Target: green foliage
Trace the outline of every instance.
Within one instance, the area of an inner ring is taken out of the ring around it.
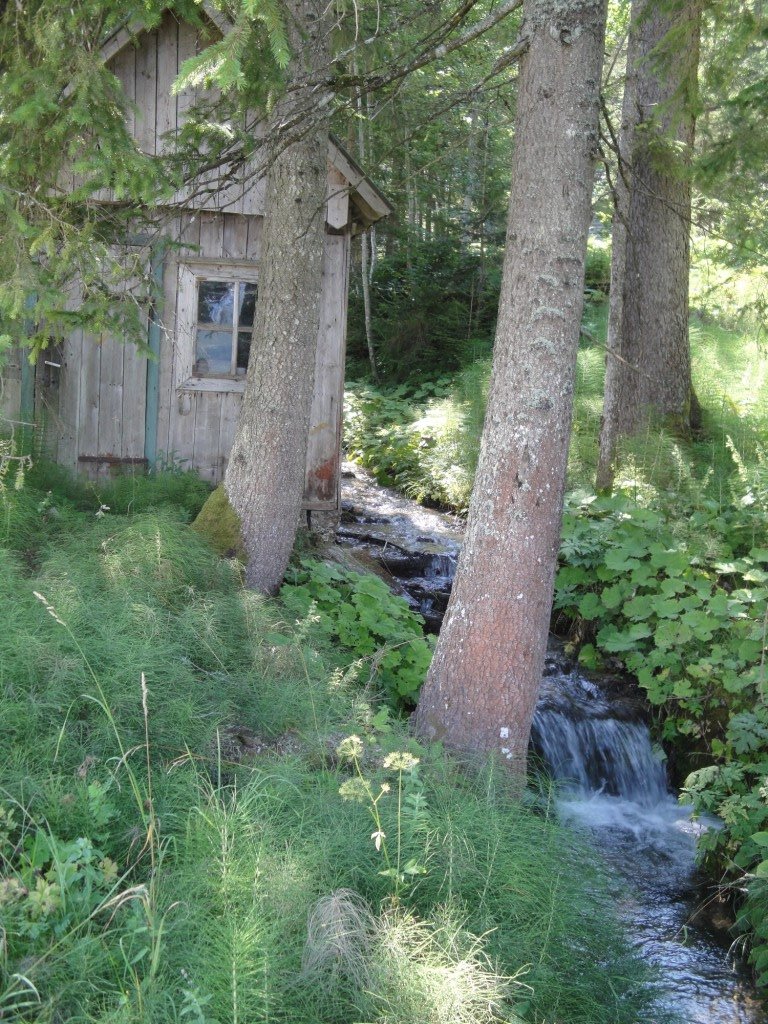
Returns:
[[[761,745],[760,727],[750,746],[748,717],[761,696],[764,616],[768,591],[768,550],[753,548],[748,556],[726,560],[708,556],[673,535],[661,513],[622,498],[584,500],[572,499],[565,517],[555,607],[573,621],[586,624],[594,640],[583,657],[618,655],[646,691],[652,705],[663,708],[663,738],[694,745],[701,752],[728,759]]]
[[[588,243],[585,270],[585,288],[589,296],[599,300],[609,292],[611,272],[611,247],[609,241],[590,236]]]
[[[402,386],[384,391],[365,385],[349,384],[345,396],[345,443],[349,455],[371,470],[380,483],[398,488],[411,497],[426,504],[465,512],[469,503],[485,409],[490,368],[489,361],[478,360],[454,377],[411,387]]]
[[[511,811],[505,773],[492,766],[483,774],[457,769],[437,750],[421,750],[349,673],[334,671],[312,641],[309,624],[291,628],[279,617],[284,609],[242,589],[235,566],[217,559],[184,523],[188,508],[126,514],[80,509],[41,476],[5,497],[26,546],[0,550],[0,711],[2,715],[0,830],[0,1014],[14,1020],[109,1022],[113,1024],[205,1024],[266,1019],[302,1024],[481,1021],[565,1019],[574,1024],[633,1024],[648,1017],[643,973],[616,933],[593,854],[553,820],[546,807]],[[333,750],[350,732],[358,737],[360,771],[353,778]],[[366,780],[377,799],[378,828],[367,805],[341,796],[355,778]],[[311,931],[311,921],[350,921],[353,908],[361,929]],[[364,579],[339,585],[383,604]],[[394,630],[414,628],[393,605]],[[525,967],[524,986],[509,982]]]
[[[137,208],[173,191],[175,179],[166,166],[138,151],[126,128],[125,115],[128,104],[116,78],[102,63],[99,46],[111,32],[138,17],[152,27],[166,4],[146,2],[132,4],[89,1],[70,6],[38,3],[4,5],[0,20],[0,60],[4,69],[0,82],[0,226],[5,243],[0,254],[0,319],[2,334],[38,351],[49,346],[52,338],[85,324],[93,334],[105,331],[140,342],[146,325],[139,295],[124,288],[127,278],[144,279],[144,256],[122,245],[126,234],[137,229]],[[112,188],[120,203],[108,209],[89,202],[95,190]],[[75,309],[72,302],[74,280],[79,282],[83,301]],[[194,5],[178,3],[177,7],[189,16]]]
[[[371,283],[371,303],[375,312],[373,341],[381,376],[392,382],[401,382],[410,376],[431,376],[438,365],[441,373],[459,369],[478,348],[489,350],[494,332],[500,282],[500,252],[494,251],[491,257],[466,251],[452,239],[431,239],[425,241],[415,238],[400,244],[393,254],[379,258]],[[353,277],[349,321],[350,355],[362,363],[366,356],[362,303],[359,282]]]
[[[303,559],[298,567],[289,571],[286,584],[281,588],[280,597],[288,612],[302,619],[309,617],[321,635],[336,642],[358,659],[366,659],[370,666],[370,679],[380,687],[395,706],[413,707],[430,663],[435,640],[423,634],[423,619],[413,612],[405,599],[393,594],[384,582],[375,576],[348,571],[329,563]]]

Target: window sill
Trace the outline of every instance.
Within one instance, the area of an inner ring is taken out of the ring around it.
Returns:
[[[202,378],[190,377],[181,384],[178,390],[187,392],[230,393],[242,394],[245,389],[245,379],[208,377]]]

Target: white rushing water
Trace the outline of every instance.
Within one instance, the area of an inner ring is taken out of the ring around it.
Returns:
[[[631,705],[607,699],[598,687],[575,672],[555,670],[546,680],[534,724],[532,745],[560,786],[558,807],[561,819],[587,832],[622,884],[618,892],[620,912],[635,948],[659,973],[658,1011],[676,1013],[685,1024],[757,1024],[767,1019],[763,1009],[755,999],[745,972],[724,943],[709,931],[691,923],[702,894],[695,881],[695,841],[702,828],[717,827],[716,821],[693,822],[689,807],[682,806],[668,790],[664,765],[652,749],[647,729]]]

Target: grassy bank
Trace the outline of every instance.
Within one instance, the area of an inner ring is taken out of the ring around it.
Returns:
[[[458,769],[436,749],[420,749],[382,706],[364,668],[347,665],[322,640],[312,612],[301,618],[242,589],[238,564],[218,559],[187,525],[205,494],[191,478],[175,475],[95,491],[36,470],[17,491],[8,475],[0,501],[0,598],[3,626],[0,636],[0,1016],[17,1021],[234,1023],[259,1021],[418,1024],[516,1020],[600,1024],[641,1021],[648,998],[641,972],[616,931],[595,857],[551,819],[545,795],[524,810],[512,805],[504,774],[494,767]]]

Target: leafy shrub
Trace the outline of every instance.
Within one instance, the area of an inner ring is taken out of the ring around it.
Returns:
[[[303,619],[311,616],[322,635],[335,641],[355,657],[369,660],[371,676],[396,706],[414,706],[431,660],[435,640],[423,634],[423,619],[413,612],[405,599],[393,594],[383,581],[373,575],[351,572],[327,563],[304,559],[298,568],[289,571],[287,582],[279,594],[287,610]]]
[[[414,399],[407,401],[408,389],[402,387],[384,392],[371,386],[350,384],[345,394],[344,441],[349,456],[372,471],[377,480],[386,486],[396,486],[404,490],[420,476],[419,437],[409,429],[418,417],[420,407]]]
[[[623,498],[593,499],[574,497],[564,519],[560,570],[557,577],[555,607],[571,619],[587,625],[594,642],[581,647],[581,661],[594,664],[603,656],[619,656],[627,669],[635,675],[654,706],[663,707],[663,737],[669,741],[692,738],[700,752],[725,757],[746,753],[751,747],[742,713],[751,713],[760,694],[764,612],[768,598],[768,550],[753,548],[748,556],[729,560],[709,558],[674,536],[661,512],[641,507]]]
[[[412,498],[426,504],[465,512],[468,508],[477,460],[487,397],[490,363],[479,359],[450,381],[442,379],[416,387],[401,386],[384,392],[370,386],[349,384],[345,397],[345,442],[349,455],[370,470],[380,483],[396,487]]]
[[[737,558],[731,551],[743,547],[745,535],[755,538],[750,504],[732,507],[725,517],[714,503],[693,515],[691,527],[719,537],[719,550],[707,553],[700,533],[686,540],[675,536],[661,511],[641,507],[624,497],[596,499],[583,496],[572,499],[566,514],[554,607],[571,621],[573,633],[583,642],[579,659],[590,668],[599,667],[606,658],[617,658],[636,677],[656,711],[661,737],[679,751],[682,764],[708,763],[688,775],[682,792],[697,811],[717,814],[724,827],[706,831],[699,842],[699,855],[711,874],[747,895],[738,918],[752,945],[751,956],[762,985],[768,984],[768,929],[764,921],[768,902],[768,705],[766,701],[766,623],[768,619],[768,547],[754,547]]]

